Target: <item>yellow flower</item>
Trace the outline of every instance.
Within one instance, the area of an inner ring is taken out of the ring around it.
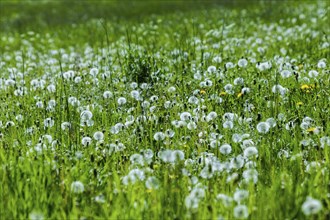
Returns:
[[[204,90],[202,90],[201,89],[200,94],[202,94],[202,95],[206,93],[206,91]]]
[[[312,132],[316,131],[317,128],[315,127],[310,127],[312,128],[308,128],[307,131],[308,132],[312,133]]]
[[[224,96],[228,94],[225,92],[220,92],[220,96]]]
[[[239,94],[238,92],[237,98],[239,98],[243,96],[243,93],[241,91]]]
[[[311,88],[306,84],[303,84],[300,88],[303,90]]]
[[[303,102],[297,102],[296,105],[298,106],[302,106],[303,104]]]

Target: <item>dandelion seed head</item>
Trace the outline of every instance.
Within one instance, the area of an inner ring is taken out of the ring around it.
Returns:
[[[81,143],[83,146],[88,146],[92,143],[92,139],[89,137],[83,137]]]
[[[319,74],[316,70],[312,70],[308,72],[308,76],[311,78],[317,78]]]
[[[96,131],[93,136],[93,138],[97,141],[102,141],[104,138],[104,134],[100,131]]]
[[[270,129],[270,127],[269,123],[265,122],[260,122],[259,124],[258,122],[257,128],[258,132],[264,134],[268,133]]]
[[[248,63],[248,62],[244,57],[242,60],[241,58],[238,62],[238,66],[242,68],[243,68],[247,67]]]
[[[237,205],[234,209],[234,217],[240,219],[244,219],[248,218],[248,214],[249,215],[247,206],[243,205]]]
[[[318,200],[311,197],[307,197],[307,198],[304,203],[303,203],[301,208],[303,213],[307,216],[309,216],[315,214],[316,214],[321,211],[323,207],[322,208],[322,203]]]
[[[252,146],[245,148],[244,151],[244,157],[249,158],[255,156],[259,155],[258,154],[258,151],[256,147]]]
[[[71,188],[71,192],[78,194],[83,193],[84,191],[84,186],[82,182],[78,181],[74,181],[73,183],[72,181]]]
[[[121,97],[117,99],[117,102],[119,106],[126,104],[127,101],[125,97]]]
[[[232,151],[232,147],[228,144],[224,144],[219,148],[220,152],[221,153],[225,155],[227,155],[231,153]]]

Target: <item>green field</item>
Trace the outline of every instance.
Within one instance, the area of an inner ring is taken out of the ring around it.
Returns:
[[[203,1],[130,1],[0,0],[0,219],[222,219],[330,219],[330,1],[245,1],[241,0]]]

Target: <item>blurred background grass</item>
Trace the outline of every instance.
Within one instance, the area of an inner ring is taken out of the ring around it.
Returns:
[[[214,0],[208,1],[178,1],[174,0],[168,1],[139,1],[117,0],[108,1],[102,0],[1,0],[0,6],[1,8],[1,22],[0,27],[2,31],[16,30],[22,32],[28,29],[38,30],[43,28],[52,26],[52,27],[82,23],[93,18],[101,18],[114,21],[121,20],[136,20],[138,21],[149,15],[156,14],[162,14],[171,13],[177,11],[184,11],[196,9],[200,9],[214,6],[220,2]],[[225,4],[230,4],[231,1],[225,0]]]
[[[24,32],[31,30],[38,32],[46,28],[53,28],[61,26],[83,23],[93,18],[99,19],[100,18],[113,21],[130,20],[141,21],[147,16],[154,14],[166,14],[171,13],[205,9],[217,7],[246,8],[263,5],[265,9],[263,14],[259,15],[265,19],[271,19],[280,15],[280,11],[276,10],[278,5],[297,4],[302,1],[296,1],[292,0],[288,1],[284,0],[272,1],[265,0],[261,1],[251,0],[188,0],[184,1],[180,0],[142,0],[138,1],[120,0],[40,0],[0,0],[0,32],[13,31]]]

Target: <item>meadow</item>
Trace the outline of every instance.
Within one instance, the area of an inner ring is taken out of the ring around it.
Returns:
[[[330,219],[330,37],[329,1],[131,1],[66,1],[0,0],[0,9],[0,219],[241,219]]]

